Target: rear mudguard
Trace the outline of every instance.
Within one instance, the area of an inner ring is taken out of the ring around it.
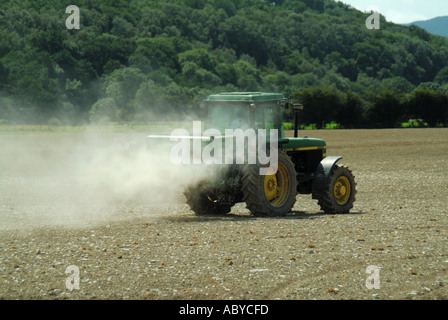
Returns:
[[[318,166],[315,172],[313,184],[312,189],[312,199],[318,199],[318,196],[326,190],[331,172],[334,167],[338,161],[343,158],[338,156],[334,156],[332,157],[327,157],[322,160]]]

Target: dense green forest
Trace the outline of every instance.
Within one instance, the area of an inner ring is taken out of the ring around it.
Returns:
[[[279,91],[306,106],[300,118],[304,124],[316,124],[318,128],[333,121],[346,128],[369,127],[393,127],[410,119],[432,126],[448,125],[448,38],[432,35],[417,26],[407,27],[389,23],[382,18],[380,31],[366,29],[367,13],[358,12],[347,5],[331,0],[285,0],[281,1],[237,0],[1,0],[0,5],[0,123],[45,123],[49,120],[63,124],[84,124],[94,122],[145,122],[166,119],[178,120],[201,112],[200,101],[209,94],[224,91]],[[66,19],[71,15],[65,11],[70,4],[80,8],[80,29],[66,29]]]

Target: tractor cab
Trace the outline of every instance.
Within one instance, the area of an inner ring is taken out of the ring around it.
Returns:
[[[231,129],[232,130],[239,129],[246,130],[250,128],[257,130],[261,129],[265,129],[268,136],[271,129],[277,129],[279,138],[283,138],[284,134],[281,117],[281,108],[289,104],[288,100],[283,94],[275,93],[247,92],[226,92],[224,93],[210,95],[205,101],[207,105],[208,114],[206,124],[206,128],[214,128],[220,130],[222,134],[225,134],[225,130]]]

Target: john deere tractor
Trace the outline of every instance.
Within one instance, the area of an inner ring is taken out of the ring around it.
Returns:
[[[245,92],[231,92],[211,95],[204,101],[208,114],[204,129],[213,128],[220,133],[213,136],[202,137],[202,144],[218,139],[224,143],[233,140],[227,133],[238,128],[242,131],[252,130],[258,132],[263,129],[267,136],[262,142],[258,138],[256,150],[268,150],[277,152],[276,162],[267,164],[257,160],[250,162],[245,156],[245,161],[225,161],[225,164],[208,166],[220,174],[214,174],[212,178],[203,180],[187,186],[184,194],[189,207],[198,215],[228,214],[236,203],[244,202],[253,216],[285,216],[291,211],[296,201],[297,194],[311,194],[313,199],[317,200],[322,211],[330,214],[347,213],[353,208],[356,192],[355,178],[347,167],[338,165],[342,157],[327,156],[325,140],[298,136],[298,115],[303,106],[299,104],[292,104],[283,94],[275,93]],[[286,137],[282,124],[281,113],[284,108],[294,111],[295,117],[294,137]],[[233,149],[233,156],[238,157],[237,150]],[[262,168],[266,168],[265,174],[260,174]]]

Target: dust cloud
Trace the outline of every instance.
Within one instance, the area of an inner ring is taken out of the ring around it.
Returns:
[[[172,211],[175,206],[185,206],[182,194],[186,185],[200,179],[205,173],[200,167],[175,165],[170,161],[169,153],[172,146],[169,142],[148,148],[146,142],[147,133],[85,133],[76,133],[0,135],[0,229],[32,228],[38,226],[82,226],[126,219],[156,216]]]

